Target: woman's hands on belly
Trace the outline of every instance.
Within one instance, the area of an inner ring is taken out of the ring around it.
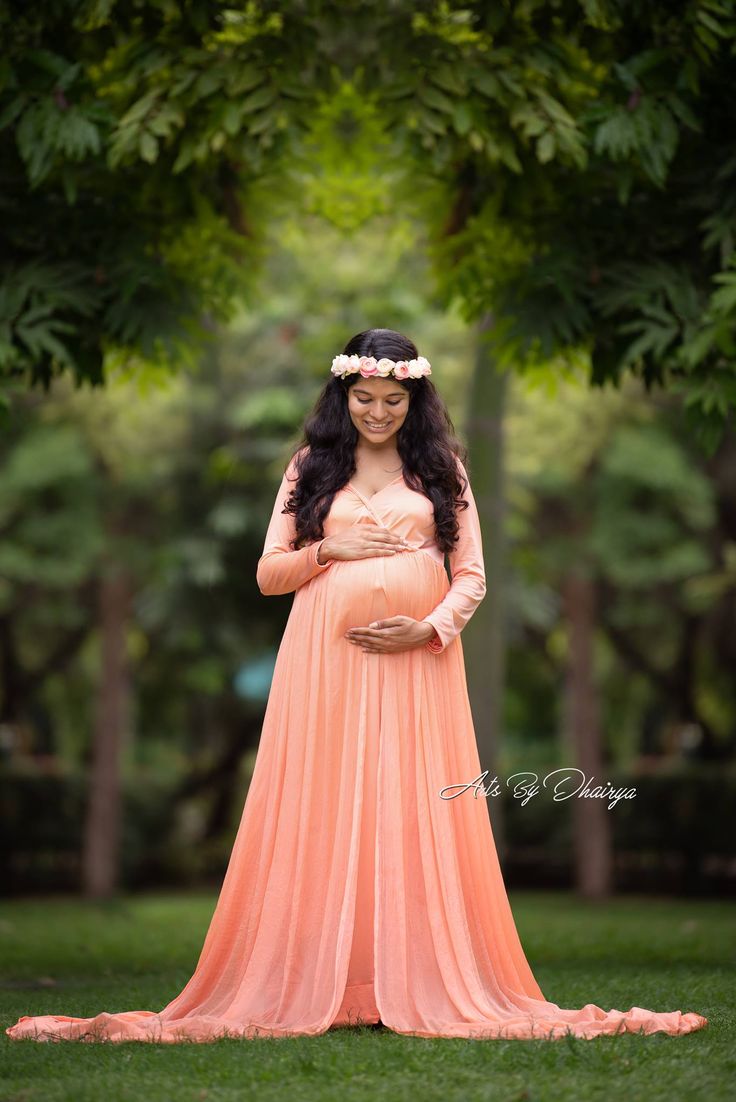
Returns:
[[[377,540],[368,539],[361,554],[353,559],[338,559],[320,581],[320,604],[325,617],[325,630],[333,640],[351,643],[366,653],[397,653],[425,646],[436,635],[434,627],[423,619],[443,600],[449,588],[446,571],[432,555],[408,542],[402,547],[397,543],[402,538],[377,524],[362,523],[333,536],[337,546],[343,543],[344,553],[352,553],[352,539],[363,535],[355,529],[372,530]],[[378,549],[379,540],[389,535],[399,550]]]
[[[391,617],[372,622],[368,627],[357,627],[346,630],[345,638],[355,645],[359,645],[364,652],[395,653],[423,646],[435,635],[435,628],[430,624],[417,620],[405,615],[396,615]]]
[[[323,566],[329,559],[340,560],[352,560],[376,556],[395,555],[398,551],[412,546],[409,542],[389,529],[374,523],[355,524],[340,532],[324,538],[319,551],[319,560]]]

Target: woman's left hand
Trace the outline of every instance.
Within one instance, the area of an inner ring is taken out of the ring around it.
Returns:
[[[373,622],[368,626],[348,629],[345,634],[345,638],[355,645],[359,645],[365,652],[394,653],[425,645],[436,634],[432,624],[403,615],[397,615]]]

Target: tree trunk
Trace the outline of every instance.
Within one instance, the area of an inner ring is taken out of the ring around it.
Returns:
[[[564,722],[566,744],[573,757],[571,764],[583,772],[586,784],[592,788],[606,783],[603,760],[600,701],[594,673],[594,635],[596,619],[595,584],[584,571],[573,568],[563,580],[563,601],[569,636],[569,651],[565,677]],[[607,801],[592,797],[586,798],[572,795],[572,816],[575,888],[580,895],[590,898],[602,898],[610,895],[613,887],[613,870],[610,813],[607,808]],[[577,777],[569,786],[568,791],[578,789]]]
[[[505,584],[503,424],[507,378],[497,370],[484,335],[493,325],[492,315],[486,314],[479,324],[474,373],[470,388],[466,426],[471,468],[469,473],[482,527],[484,560],[487,585],[486,595],[462,633],[468,680],[468,687],[474,718],[481,768],[488,771],[483,784],[488,787],[498,773],[502,733],[505,668]],[[501,794],[487,797],[499,859],[502,864],[506,849]],[[504,791],[504,778],[499,776],[499,788]]]
[[[14,625],[10,615],[0,616],[0,723],[12,729],[20,720],[22,713],[22,702],[24,698],[24,675],[19,661],[14,632]]]
[[[84,895],[92,898],[110,897],[117,890],[119,878],[119,847],[121,831],[122,793],[121,775],[122,755],[128,728],[131,686],[126,647],[126,627],[130,616],[131,582],[127,569],[114,561],[102,568],[99,581],[98,608],[101,655],[101,665],[94,719],[88,807],[85,826],[82,876]]]

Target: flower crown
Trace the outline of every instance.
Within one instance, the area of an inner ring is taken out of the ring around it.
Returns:
[[[431,365],[425,357],[419,357],[415,359],[395,361],[385,357],[378,360],[371,356],[365,356],[341,354],[336,356],[332,362],[331,373],[344,379],[347,375],[359,372],[363,377],[387,377],[392,374],[396,379],[416,378],[431,374]]]

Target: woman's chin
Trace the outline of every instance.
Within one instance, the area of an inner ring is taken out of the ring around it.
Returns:
[[[392,440],[396,437],[397,430],[392,427],[381,431],[374,431],[361,426],[359,432],[364,440],[373,443],[385,443]]]

